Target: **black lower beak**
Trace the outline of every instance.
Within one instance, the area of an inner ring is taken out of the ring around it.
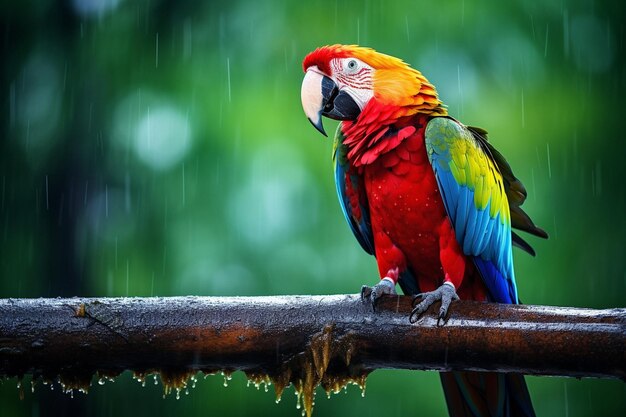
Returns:
[[[356,120],[360,113],[362,111],[352,97],[346,92],[339,89],[331,78],[324,76],[322,82],[322,94],[323,98],[322,105],[322,115],[337,120]]]

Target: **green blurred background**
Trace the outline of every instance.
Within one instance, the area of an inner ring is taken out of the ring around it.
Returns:
[[[363,252],[344,223],[334,190],[330,159],[331,141],[320,136],[304,117],[300,104],[301,60],[313,48],[328,43],[359,43],[402,58],[419,69],[437,86],[452,115],[469,124],[484,127],[530,192],[525,208],[552,236],[548,242],[530,238],[539,255],[534,258],[515,252],[520,295],[525,303],[603,308],[625,306],[626,170],[623,125],[626,88],[624,9],[620,1],[336,1],[250,1],[206,2],[96,0],[46,1],[3,1],[1,25],[0,256],[0,297],[234,295],[353,293],[377,279],[374,260]],[[142,387],[127,374],[104,386],[93,384],[90,394],[65,395],[42,385],[19,401],[15,379],[0,383],[0,416],[119,415],[259,415],[298,416],[291,387],[277,406],[273,394],[246,387],[245,378],[238,372],[226,389],[219,375],[201,379],[188,396],[161,398],[162,385]],[[378,371],[370,375],[365,399],[355,387],[328,400],[319,392],[315,416],[447,415],[436,372]],[[626,385],[618,381],[527,377],[538,416],[626,416]]]

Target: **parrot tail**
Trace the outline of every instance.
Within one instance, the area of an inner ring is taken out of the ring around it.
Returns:
[[[450,417],[535,417],[535,415],[530,396],[523,375],[510,373],[464,372],[441,372],[440,375],[442,383]]]

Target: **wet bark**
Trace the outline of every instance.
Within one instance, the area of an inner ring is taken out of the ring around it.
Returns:
[[[0,376],[21,376],[29,373],[47,379],[88,380],[97,370],[102,374],[116,374],[127,369],[138,373],[234,370],[276,375],[294,358],[308,351],[317,368],[322,361],[327,369],[348,368],[347,374],[352,375],[380,368],[519,372],[527,374],[581,377],[626,378],[626,309],[599,310],[543,306],[486,304],[466,301],[453,302],[447,325],[439,327],[435,317],[436,304],[414,325],[408,321],[412,298],[403,296],[384,298],[374,312],[355,295],[327,296],[122,298],[14,299],[0,300]]]

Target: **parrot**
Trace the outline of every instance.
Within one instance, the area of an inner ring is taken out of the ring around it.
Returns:
[[[435,88],[422,73],[400,59],[363,46],[334,44],[320,47],[307,54],[303,61],[304,76],[301,88],[302,107],[310,123],[326,137],[321,116],[340,121],[333,144],[334,178],[342,212],[352,232],[363,249],[375,257],[380,279],[374,286],[362,286],[360,297],[374,307],[381,297],[396,294],[396,284],[407,294],[414,296],[410,320],[414,323],[434,303],[440,301],[437,325],[444,325],[451,302],[459,299],[512,304],[518,304],[519,300],[513,266],[512,245],[534,256],[536,251],[512,227],[543,239],[549,237],[521,208],[527,196],[526,190],[505,159],[489,141],[485,130],[465,125],[449,115]],[[444,371],[440,375],[449,416],[536,416],[523,375],[514,373]]]

